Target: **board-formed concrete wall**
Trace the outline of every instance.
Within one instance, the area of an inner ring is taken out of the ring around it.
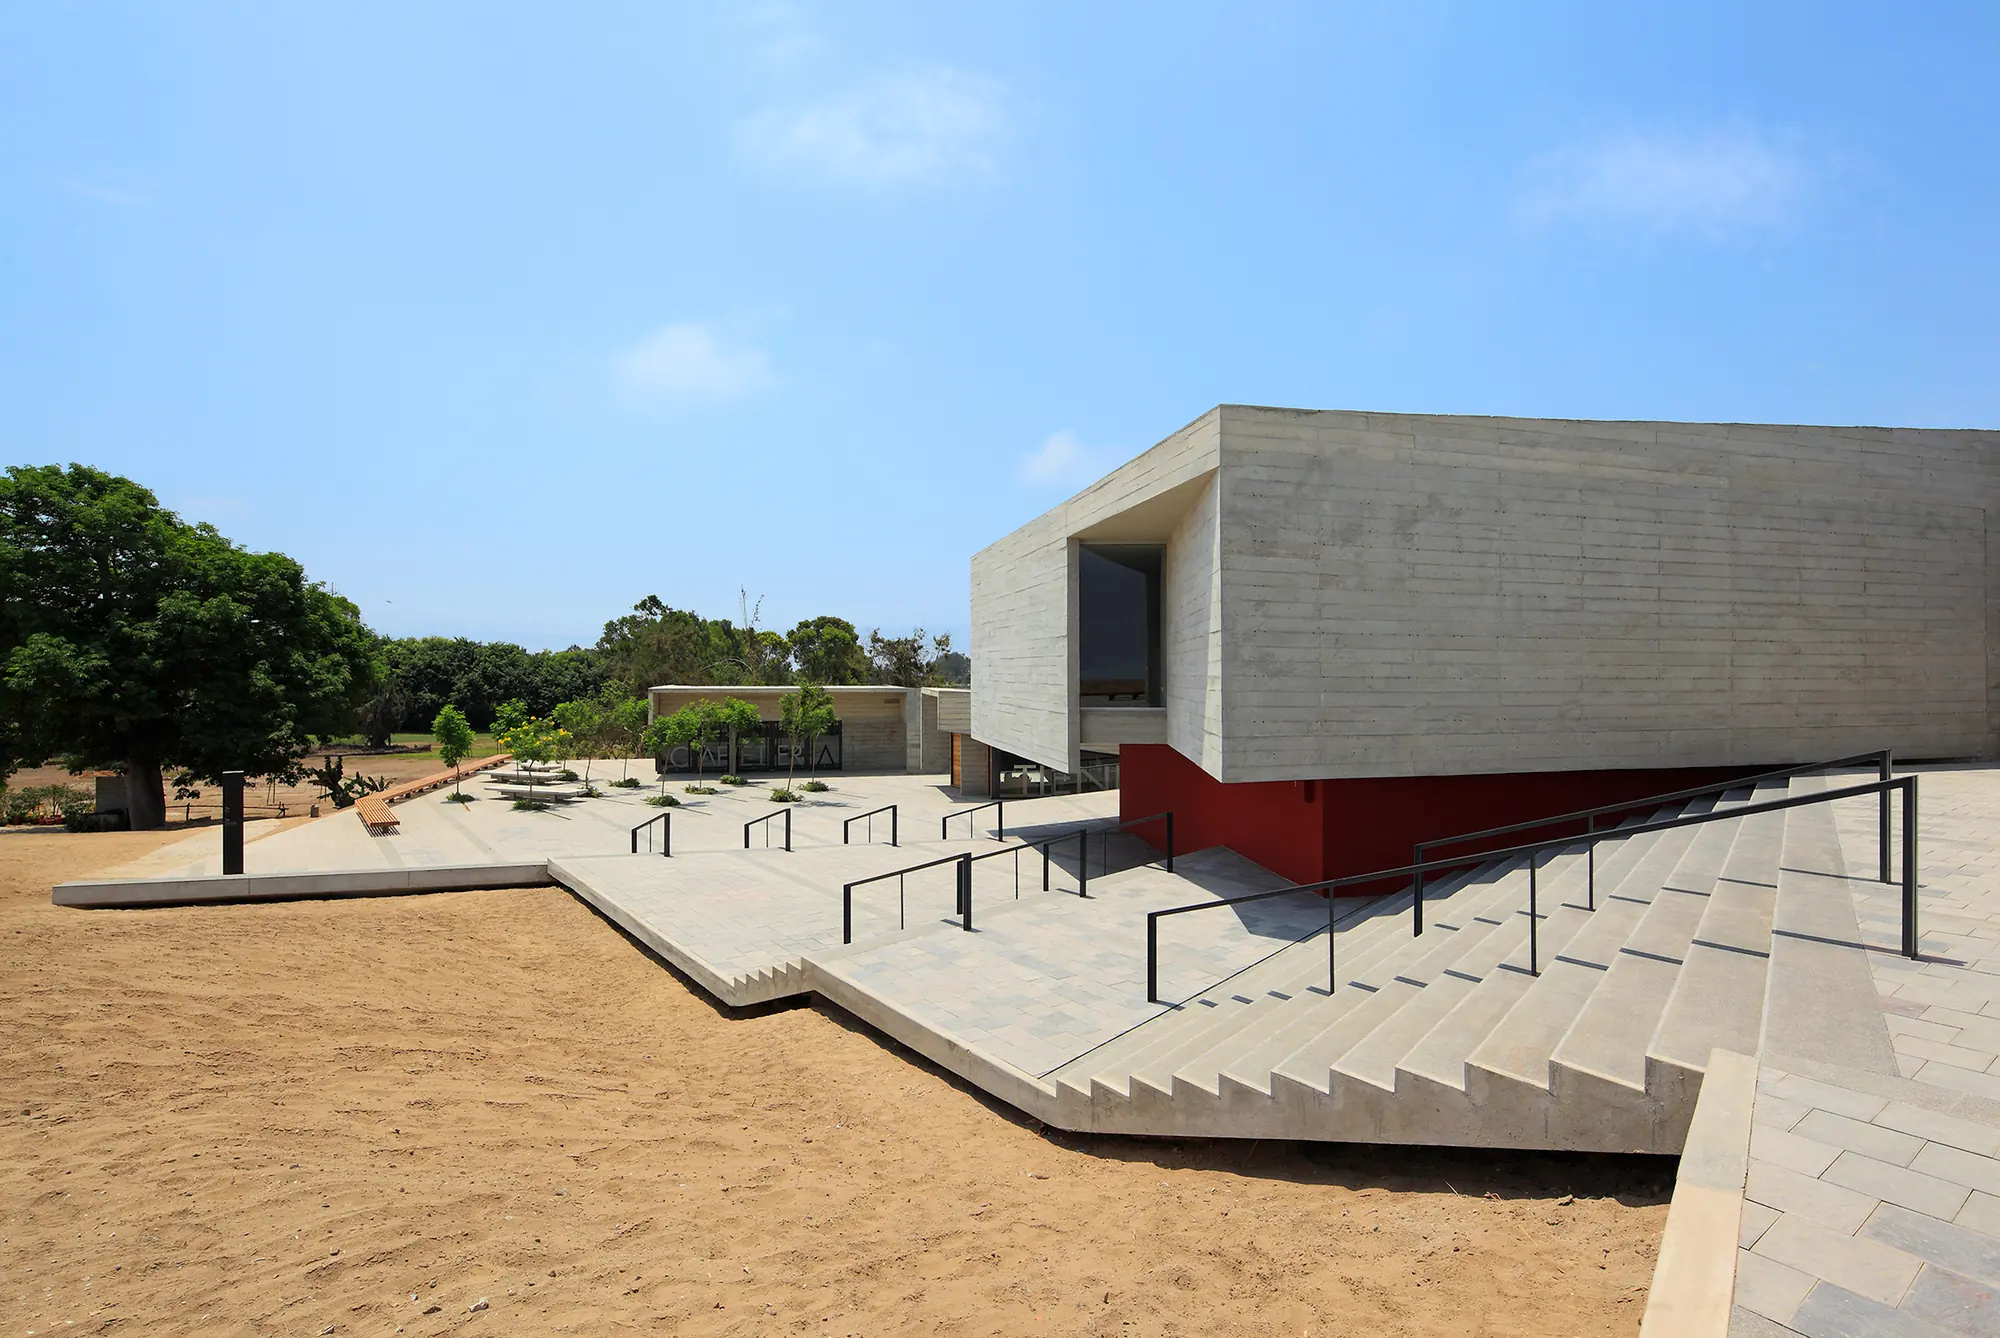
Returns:
[[[919,690],[892,686],[835,686],[827,689],[841,723],[843,770],[899,772],[922,769],[912,765],[910,717],[918,711],[912,704]],[[782,686],[754,685],[661,685],[648,689],[650,719],[669,713],[700,699],[718,700],[734,695],[755,707],[763,721],[779,720],[782,698],[794,689]]]
[[[1074,626],[1076,542],[1081,536],[1109,542],[1164,541],[1194,500],[1217,461],[1219,416],[1213,410],[1063,504],[974,555],[971,568],[971,660],[976,667],[971,716],[972,734],[983,742],[1066,771],[1075,771],[1079,754]]]
[[[2000,492],[2000,432],[1427,417],[1222,406],[1195,426],[1213,425],[1213,475],[1186,483],[1187,429],[1080,496],[984,551],[974,562],[975,734],[1052,766],[1074,759],[1073,580],[1057,585],[1077,541],[1151,538],[1166,541],[1163,646],[1169,743],[1212,775],[1230,781],[1782,763],[1889,745],[1910,756],[1994,755],[2000,688],[2000,536],[1986,518]],[[1011,646],[1031,645],[1034,674],[984,674]]]

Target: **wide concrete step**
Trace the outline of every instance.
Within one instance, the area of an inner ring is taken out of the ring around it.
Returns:
[[[1554,1052],[1577,1021],[1591,1013],[1595,994],[1653,902],[1705,828],[1694,825],[1640,838],[1650,843],[1608,880],[1602,875],[1617,859],[1616,845],[1599,845],[1600,873],[1594,908],[1585,924],[1560,953],[1544,960],[1539,976],[1470,1057],[1473,1067],[1547,1090],[1554,1088]],[[1697,817],[1725,810],[1731,805],[1706,797],[1687,805],[1679,816]]]
[[[1526,904],[1526,874],[1517,874],[1509,888],[1513,902],[1499,901],[1483,918],[1478,932],[1462,932],[1455,953],[1416,964],[1382,986],[1383,1014],[1379,1025],[1333,1058],[1329,1067],[1340,1074],[1392,1091],[1398,1064],[1469,992],[1479,989],[1501,964],[1519,955],[1519,944],[1497,935]],[[1660,843],[1672,833],[1636,837],[1607,846],[1599,852],[1596,872],[1601,893],[1610,894],[1660,858]],[[1542,891],[1581,893],[1587,889],[1589,856],[1570,854],[1567,872],[1543,885]],[[1303,1062],[1287,1061],[1291,1068],[1304,1068]],[[1546,961],[1551,965],[1560,959],[1552,954]],[[1544,874],[1558,872],[1552,865]]]
[[[1646,1083],[1645,1051],[1672,994],[1675,981],[1713,887],[1736,840],[1740,823],[1720,821],[1695,827],[1677,862],[1658,884],[1593,990],[1591,1007],[1577,1015],[1551,1053],[1554,1064],[1635,1090],[1643,1090]],[[1741,806],[1753,798],[1751,790],[1729,791],[1714,811]],[[1647,895],[1637,885],[1620,893],[1637,898]]]
[[[1084,1057],[1057,1077],[1087,1093],[1094,1081],[1120,1095],[1128,1094],[1135,1073],[1158,1065],[1163,1056],[1178,1059],[1208,1050],[1214,1038],[1241,1033],[1262,1034],[1281,1026],[1292,1012],[1327,994],[1327,960],[1324,934],[1316,934],[1277,953],[1244,974],[1221,983]],[[1338,947],[1347,966],[1364,963],[1376,954],[1395,951],[1407,929],[1408,892],[1339,905]],[[1475,878],[1477,869],[1456,876],[1454,885]],[[1449,896],[1451,886],[1440,887],[1440,896]]]
[[[1704,1073],[1710,1052],[1717,1047],[1754,1055],[1761,1032],[1777,886],[1788,813],[1778,812],[1742,818],[1728,858],[1715,882],[1657,1028],[1647,1047],[1648,1061],[1669,1064],[1689,1073]],[[1759,798],[1784,797],[1787,786],[1759,786]]]

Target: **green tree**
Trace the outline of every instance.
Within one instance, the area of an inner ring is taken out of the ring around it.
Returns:
[[[218,784],[225,770],[294,778],[315,738],[339,737],[353,728],[355,711],[374,691],[383,673],[377,642],[352,603],[308,580],[299,564],[281,554],[247,552],[207,525],[184,522],[133,481],[81,465],[10,467],[0,479],[0,773],[58,758],[73,767],[118,767],[126,773],[132,825],[149,829],[164,824],[164,767]]]
[[[699,773],[702,722],[692,703],[671,714],[656,719],[643,730],[640,745],[659,762],[661,791],[665,791],[668,764],[672,750],[678,747],[688,747],[696,751],[696,765]]]
[[[629,762],[636,748],[640,748],[642,735],[647,726],[648,706],[646,699],[622,695],[603,712],[607,745],[621,760],[621,780],[629,774]]]
[[[802,621],[794,626],[787,639],[791,657],[801,680],[830,685],[851,685],[865,682],[869,674],[869,658],[852,623],[833,616],[821,616]]]
[[[872,629],[869,641],[869,655],[873,665],[873,682],[906,687],[936,686],[949,681],[940,670],[940,661],[953,654],[950,635],[942,634],[929,638],[927,646],[925,629],[919,627],[906,637],[884,637],[880,628]]]
[[[432,731],[441,761],[454,768],[454,793],[460,793],[459,766],[471,749],[474,739],[474,732],[464,713],[454,705],[447,704],[439,710],[432,723]]]
[[[784,695],[780,703],[780,721],[783,732],[793,740],[786,788],[790,789],[795,778],[797,756],[800,744],[807,749],[809,760],[809,776],[816,768],[813,761],[814,743],[818,737],[830,730],[838,720],[831,697],[818,683],[806,682],[795,692]]]
[[[552,714],[552,721],[569,736],[573,755],[585,759],[584,781],[588,782],[591,763],[599,753],[603,740],[603,707],[594,699],[579,699],[558,704]]]
[[[729,766],[732,773],[738,768],[737,741],[741,736],[761,728],[762,720],[754,706],[738,698],[726,697],[719,702],[711,703],[705,700],[698,705],[704,721],[705,735],[710,741],[726,740],[729,744]]]
[[[561,746],[561,730],[550,721],[540,717],[520,715],[509,719],[504,726],[496,725],[496,741],[519,763],[547,764],[557,759]],[[530,800],[536,783],[537,770],[528,767]]]

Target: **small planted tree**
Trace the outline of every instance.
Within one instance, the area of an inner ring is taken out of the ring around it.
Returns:
[[[496,721],[496,739],[520,764],[546,764],[554,760],[558,747],[559,732],[553,724],[536,717],[512,719],[502,731]],[[528,771],[529,798],[520,802],[525,806],[536,806],[533,792],[536,782],[536,772],[530,767]]]
[[[740,764],[737,743],[745,735],[761,730],[763,722],[756,708],[749,703],[735,697],[727,697],[720,702],[717,708],[730,744],[732,771]]]
[[[584,781],[588,783],[591,763],[599,752],[603,737],[602,708],[595,700],[581,699],[560,703],[552,712],[552,721],[567,737],[567,747],[572,750],[571,755],[585,760]]]
[[[473,743],[474,733],[466,716],[455,705],[447,704],[440,709],[433,721],[433,733],[440,759],[454,769],[454,797],[460,801],[464,798],[460,789],[459,765],[469,753]]]
[[[621,782],[629,778],[629,761],[634,749],[640,748],[642,735],[647,727],[648,706],[643,698],[627,697],[617,701],[603,713],[608,746],[614,749],[621,760]]]
[[[699,750],[701,721],[691,705],[655,720],[642,731],[641,746],[660,762],[661,798],[666,798],[666,780],[672,749],[684,746]]]
[[[807,681],[796,691],[785,696],[780,702],[780,721],[783,732],[793,740],[788,776],[787,789],[793,788],[799,747],[808,749],[810,769],[814,740],[833,727],[837,720],[830,694],[819,684]]]

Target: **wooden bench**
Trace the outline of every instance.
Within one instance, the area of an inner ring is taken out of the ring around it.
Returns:
[[[380,793],[363,795],[357,798],[354,806],[358,816],[371,833],[376,834],[399,828],[399,820]]]

